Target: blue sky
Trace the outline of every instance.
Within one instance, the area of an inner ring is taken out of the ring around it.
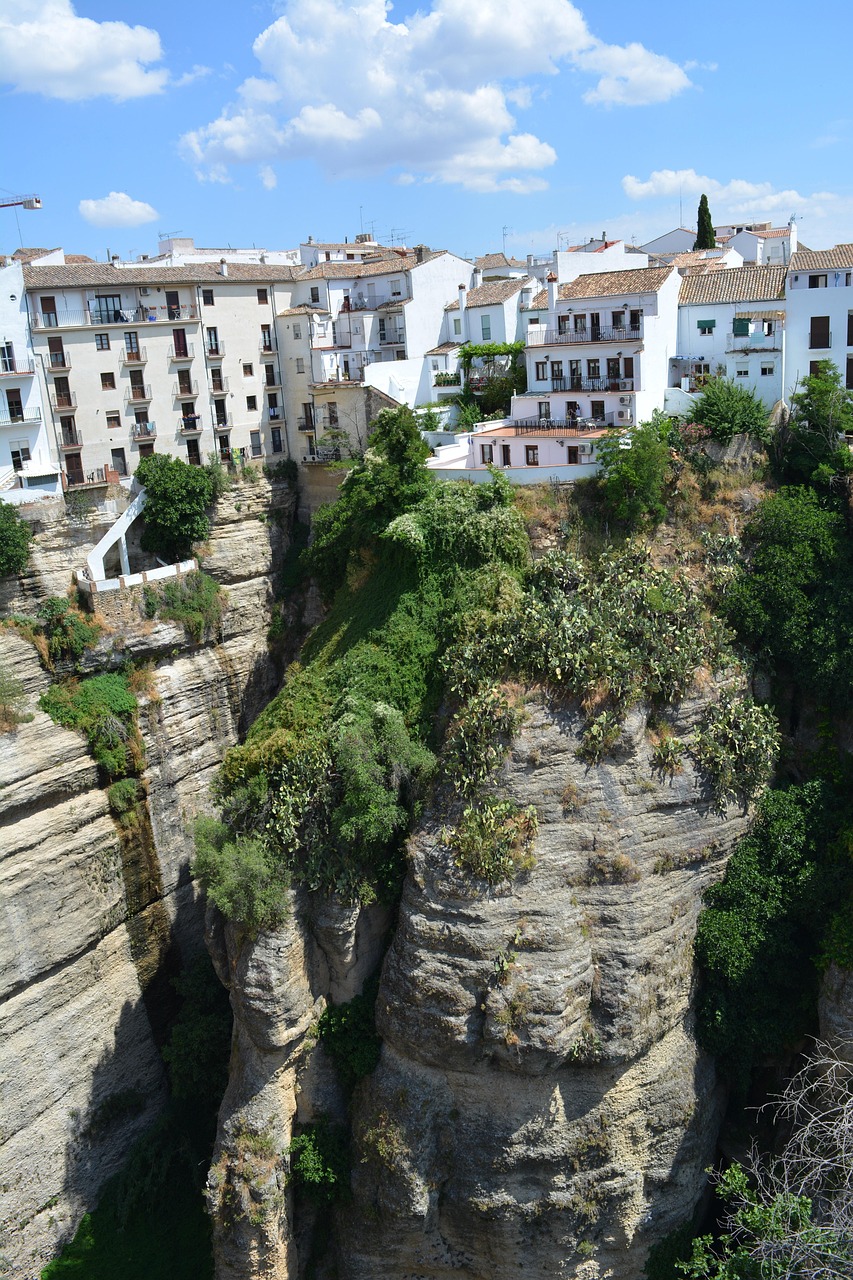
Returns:
[[[288,248],[307,237],[338,240],[372,228],[386,241],[421,242],[470,255],[503,247],[519,256],[599,234],[642,241],[677,224],[681,200],[686,224],[694,224],[699,192],[708,191],[714,221],[798,218],[800,241],[817,248],[853,238],[853,116],[841,51],[850,29],[849,7],[840,0],[823,0],[819,24],[784,6],[742,6],[715,20],[711,7],[660,0],[652,6],[619,0],[596,6],[562,0],[431,0],[387,6],[380,0],[288,0],[250,5],[149,0],[145,7],[94,0],[0,0],[0,77],[5,138],[2,186],[12,192],[37,191],[45,205],[40,213],[0,211],[0,251],[35,243],[93,255],[155,253],[159,233],[193,235],[198,245]]]

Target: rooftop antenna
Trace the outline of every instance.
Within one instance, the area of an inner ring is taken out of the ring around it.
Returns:
[[[392,227],[390,230],[389,236],[392,246],[396,240],[399,240],[402,245],[407,233],[405,229]]]

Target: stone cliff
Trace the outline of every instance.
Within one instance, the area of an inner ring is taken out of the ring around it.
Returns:
[[[410,841],[410,861],[394,937],[383,964],[376,1021],[384,1042],[379,1067],[357,1089],[353,1099],[352,1201],[337,1210],[333,1246],[339,1275],[350,1280],[439,1280],[454,1273],[490,1280],[516,1275],[640,1278],[647,1247],[688,1216],[701,1193],[722,1110],[712,1062],[697,1047],[691,1029],[692,943],[703,891],[719,877],[748,816],[733,810],[717,816],[689,762],[671,779],[654,772],[645,714],[635,709],[612,756],[590,768],[577,758],[581,721],[576,709],[529,695],[526,720],[495,783],[499,793],[538,810],[534,868],[494,890],[473,883],[454,864],[441,832],[451,818],[440,795]],[[215,1231],[218,1280],[295,1280],[321,1252],[328,1222],[310,1232],[311,1213],[293,1202],[285,1155],[294,1125],[346,1112],[328,1060],[310,1030],[326,999],[348,999],[383,953],[382,921],[299,896],[286,925],[251,942],[211,918],[209,942],[235,1012],[234,1052],[209,1188]],[[671,716],[676,734],[689,733],[706,703],[698,691]]]
[[[203,566],[228,592],[220,636],[195,646],[176,624],[145,622],[128,602],[113,602],[105,637],[81,664],[86,672],[108,669],[127,659],[153,661],[153,672],[139,709],[147,762],[142,778],[147,800],[135,831],[122,834],[111,816],[102,779],[82,736],[56,726],[36,705],[51,678],[40,666],[35,649],[12,630],[0,627],[0,665],[25,684],[30,719],[0,738],[0,891],[5,925],[0,943],[0,1035],[3,1045],[0,1097],[0,1256],[12,1280],[35,1276],[92,1205],[104,1180],[121,1166],[131,1140],[149,1124],[164,1099],[165,1083],[159,1052],[164,996],[177,963],[201,945],[202,916],[189,872],[191,849],[188,822],[208,802],[208,785],[225,752],[273,693],[279,676],[267,646],[274,574],[287,543],[294,498],[286,484],[239,479],[218,503],[208,547],[201,549]],[[5,583],[5,611],[30,612],[45,595],[62,594],[109,518],[68,525],[62,516],[37,534],[31,571],[20,585]]]

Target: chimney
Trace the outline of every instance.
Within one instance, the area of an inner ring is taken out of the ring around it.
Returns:
[[[463,343],[467,341],[467,326],[466,303],[466,295],[467,293],[465,284],[460,284],[458,288],[459,308],[461,324],[461,332],[460,336]]]
[[[226,259],[222,258],[220,260],[220,273],[223,277],[227,277],[228,273],[228,265]]]
[[[532,254],[528,254],[526,260],[528,269],[532,268],[534,264],[534,255]]]
[[[557,276],[551,271],[547,277],[548,306],[549,316],[549,328],[556,328],[556,323],[552,324],[551,320],[556,311],[558,291],[558,285]]]
[[[759,266],[763,264],[764,256],[764,240],[759,238],[756,242],[755,259],[755,265]]]
[[[521,289],[520,300],[520,304],[522,308],[529,308],[532,301],[533,293],[533,288],[532,284],[527,284]]]
[[[472,274],[472,288],[479,288],[482,283],[482,272],[480,268],[474,267]]]
[[[415,247],[416,264],[422,264],[427,250],[426,245],[420,244]]]
[[[795,216],[792,215],[788,222],[789,236],[789,252],[791,256],[797,252],[798,244],[798,230]]]
[[[113,267],[118,267],[120,262],[120,256],[116,254],[111,256],[111,260]]]

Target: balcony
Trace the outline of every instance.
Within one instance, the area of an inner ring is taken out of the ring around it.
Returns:
[[[551,378],[551,391],[558,392],[580,391],[587,392],[633,392],[635,379],[631,378],[587,377],[586,378],[574,376],[567,378]],[[535,389],[529,394],[535,394]]]
[[[13,377],[32,376],[35,370],[33,361],[21,358],[8,356],[0,359],[0,378]]]
[[[52,407],[55,411],[71,409],[76,409],[77,405],[77,399],[76,392],[72,391],[55,393],[51,394],[50,399]]]
[[[405,345],[405,332],[402,330],[392,332],[379,335],[379,342],[383,345]]]
[[[832,344],[832,335],[831,331],[824,331],[822,332],[810,333],[808,346],[810,350],[827,350],[831,348]]]
[[[345,298],[341,307],[341,313],[372,311],[380,308],[387,309],[396,309],[402,306],[403,301],[407,300],[406,295],[401,293],[392,295],[386,295],[382,297],[366,297],[360,293],[354,297]]]
[[[173,398],[178,399],[192,399],[198,396],[198,382],[195,380],[190,380],[183,384],[180,382],[173,383]]]
[[[217,340],[214,344],[209,339],[205,347],[205,351],[207,358],[218,358],[224,356],[225,352],[225,345],[223,340]]]
[[[461,385],[461,374],[458,372],[436,372],[433,376],[433,387],[457,387]]]
[[[268,390],[278,389],[281,385],[280,375],[275,370],[271,379],[267,373],[263,386]],[[266,366],[267,370],[273,369],[273,366]]]
[[[176,350],[174,344],[170,345],[168,351],[168,358],[169,362],[178,363],[191,361],[194,357],[194,345],[190,342],[182,349]]]
[[[36,408],[23,409],[19,412],[10,412],[6,410],[0,410],[0,427],[10,426],[21,424],[37,423],[41,421],[41,414],[40,409]]]
[[[201,415],[196,414],[182,416],[179,428],[181,436],[197,436],[204,430]]]
[[[535,346],[608,342],[615,343],[642,341],[642,327],[600,327],[580,330],[570,329],[545,330],[533,328],[528,331],[527,346]]]
[[[82,327],[158,323],[172,323],[179,320],[199,320],[196,306],[181,306],[177,307],[155,306],[148,307],[138,306],[112,310],[86,309],[41,313],[32,315],[32,328],[41,330],[48,329]]]
[[[268,344],[262,339],[259,344],[259,353],[261,356],[266,355],[271,355],[275,354],[275,349],[272,343],[272,338]]]
[[[155,439],[157,434],[155,422],[135,422],[131,424],[131,437],[134,442],[148,441]]]
[[[284,412],[282,407],[268,407],[267,412],[267,417],[269,421],[280,422],[284,420]]]
[[[49,353],[47,367],[47,372],[54,375],[61,375],[68,371],[72,368],[72,360],[69,352],[64,352],[60,353]]]
[[[147,359],[146,349],[144,347],[134,351],[129,351],[125,348],[120,349],[120,363],[125,366],[137,367],[146,363]]]
[[[125,404],[150,402],[152,398],[151,386],[148,384],[139,384],[126,387],[124,399]]]
[[[227,414],[215,417],[213,423],[213,427],[215,431],[227,430],[233,427],[233,421],[232,414],[228,413]]]
[[[230,389],[230,378],[226,377],[224,378],[210,378],[209,388],[211,396],[219,396],[227,394]]]
[[[70,429],[67,428],[62,431],[59,443],[59,447],[61,451],[72,449],[79,449],[83,444],[83,440],[80,433],[76,428]]]
[[[66,474],[67,486],[68,490],[99,486],[111,483],[106,473],[108,469],[103,467],[98,467],[86,473],[85,479],[81,480],[73,480]],[[112,474],[117,479],[119,474],[113,471]]]
[[[575,437],[588,435],[590,431],[601,430],[605,424],[604,420],[590,419],[581,420],[531,418],[527,419],[508,419],[506,425],[513,429],[515,436],[540,435],[571,436]]]

